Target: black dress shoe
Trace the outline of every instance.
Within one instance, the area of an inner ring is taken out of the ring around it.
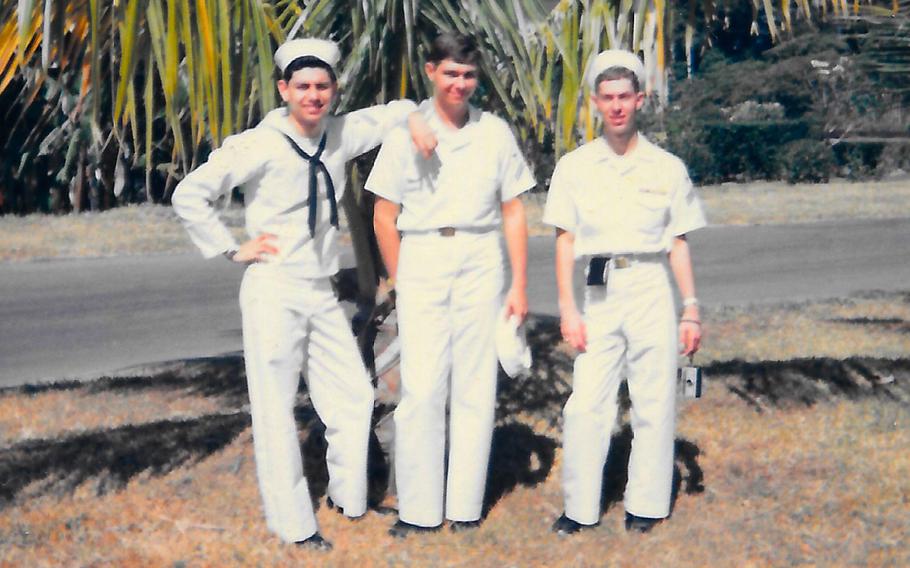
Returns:
[[[405,522],[399,519],[388,531],[389,535],[396,538],[407,538],[410,534],[419,533],[431,533],[438,532],[441,528],[441,524],[433,527],[425,527]]]
[[[646,533],[650,531],[659,523],[664,519],[660,518],[653,518],[637,516],[626,512],[625,517],[625,527],[627,531],[632,532]]]
[[[309,550],[321,552],[327,552],[332,550],[333,546],[330,541],[325,540],[318,532],[304,540],[295,542],[296,545],[302,548]]]
[[[588,530],[597,527],[599,523],[588,525],[582,524],[567,517],[564,512],[553,524],[551,530],[560,536],[564,536],[574,534],[584,530]]]
[[[469,532],[475,530],[479,528],[481,524],[481,520],[475,520],[473,521],[450,521],[449,526],[449,530],[454,533],[462,533]]]

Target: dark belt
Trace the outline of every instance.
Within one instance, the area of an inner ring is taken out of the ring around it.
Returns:
[[[413,235],[433,235],[437,234],[443,237],[451,237],[457,234],[462,234],[467,233],[479,235],[497,231],[500,227],[493,225],[488,226],[470,227],[455,227],[449,226],[433,228],[410,230],[406,229],[402,231],[402,236]]]
[[[625,269],[630,267],[635,264],[642,262],[660,262],[666,255],[666,253],[660,252],[656,253],[621,254],[609,256],[595,256],[591,257],[588,267],[587,285],[604,285],[606,281],[606,273],[610,265],[616,269]]]

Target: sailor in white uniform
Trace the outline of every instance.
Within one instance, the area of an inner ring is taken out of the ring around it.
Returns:
[[[172,203],[192,239],[207,259],[222,254],[235,262],[248,264],[240,290],[244,350],[258,479],[268,527],[284,540],[323,550],[332,546],[319,534],[301,458],[294,408],[301,370],[305,375],[311,400],[327,431],[328,498],[349,518],[365,514],[367,448],[374,393],[349,325],[335,297],[328,278],[338,271],[338,202],[345,188],[345,162],[377,146],[388,129],[409,122],[420,150],[431,152],[436,140],[412,101],[398,101],[337,116],[328,113],[338,89],[334,69],[340,58],[338,45],[326,40],[302,39],[284,42],[275,53],[275,62],[282,74],[277,87],[286,105],[269,113],[256,127],[230,137],[178,185]],[[212,202],[239,186],[244,191],[246,230],[251,239],[239,245],[217,215]]]
[[[627,529],[645,532],[669,515],[674,451],[675,393],[678,341],[682,343],[682,354],[691,355],[699,348],[701,327],[686,233],[704,226],[705,216],[682,161],[654,145],[637,132],[636,119],[644,101],[642,63],[630,52],[611,50],[597,55],[587,74],[593,102],[604,121],[603,135],[561,158],[553,174],[543,220],[557,228],[556,263],[561,329],[564,339],[580,352],[575,361],[572,393],[564,408],[563,485],[566,511],[553,526],[555,533],[568,534],[597,525],[600,519],[602,474],[617,413],[617,392],[625,368],[628,372],[633,440],[624,499]],[[579,313],[573,295],[572,278],[575,259],[587,262],[584,315]],[[676,316],[669,273],[673,275],[685,306],[678,323]]]
[[[439,142],[431,160],[418,156],[404,130],[396,129],[385,140],[365,186],[377,196],[373,219],[379,246],[389,275],[396,283],[401,359],[401,400],[395,412],[395,470],[400,518],[389,534],[402,538],[413,532],[439,530],[445,517],[454,531],[479,527],[493,430],[497,369],[495,326],[502,313],[504,277],[501,237],[504,233],[512,270],[512,282],[505,299],[505,313],[524,319],[527,312],[526,285],[527,230],[524,209],[518,196],[536,184],[508,125],[499,118],[470,106],[468,102],[477,85],[478,48],[471,37],[444,33],[434,41],[424,69],[434,86],[434,97],[420,105]],[[446,477],[446,400],[450,401],[448,468]]]

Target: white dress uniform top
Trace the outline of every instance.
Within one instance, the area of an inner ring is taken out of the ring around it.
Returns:
[[[257,127],[227,138],[206,163],[188,175],[176,188],[172,203],[197,247],[209,258],[238,246],[215,212],[211,202],[240,185],[245,197],[246,230],[251,239],[265,233],[274,234],[278,253],[246,268],[240,294],[243,323],[243,338],[258,477],[268,526],[288,543],[304,540],[318,531],[306,480],[303,474],[294,410],[301,369],[305,374],[314,408],[326,426],[329,496],[349,516],[360,516],[366,510],[366,456],[374,393],[348,323],[327,279],[338,270],[337,228],[331,225],[324,173],[318,174],[318,203],[308,203],[308,177],[310,165],[290,146],[287,135],[308,155],[316,154],[321,135],[312,139],[302,136],[289,122],[287,108],[271,111]],[[377,146],[388,129],[404,122],[417,105],[409,101],[399,101],[325,119],[326,145],[321,159],[333,182],[337,200],[341,198],[345,185],[345,162]],[[317,219],[313,236],[308,226],[308,209],[317,207]]]
[[[635,148],[622,157],[614,153],[601,136],[561,158],[552,177],[543,221],[572,233],[576,258],[588,259],[592,255],[632,254],[631,264],[626,268],[616,268],[616,260],[611,261],[605,286],[586,286],[583,318],[587,331],[587,350],[577,356],[574,367],[573,392],[564,409],[563,484],[566,516],[581,524],[593,524],[599,521],[603,470],[617,413],[617,394],[625,362],[632,405],[631,422],[634,434],[625,497],[626,511],[639,517],[662,518],[669,515],[674,446],[677,325],[666,254],[673,238],[705,226],[705,216],[682,161],[639,136]]]
[[[401,352],[402,397],[394,416],[396,429],[395,460],[400,520],[415,525],[429,527],[440,525],[444,517],[454,521],[477,521],[481,516],[494,418],[497,359],[495,343],[495,324],[501,308],[503,283],[503,257],[501,241],[501,204],[535,186],[534,179],[506,122],[471,106],[467,123],[459,130],[442,125],[431,101],[420,105],[439,140],[435,155],[428,160],[418,156],[404,129],[394,130],[385,140],[366,184],[366,189],[402,207],[396,223],[402,234],[396,289]],[[448,474],[445,480],[446,402],[451,388]],[[455,228],[454,235],[442,234],[440,228]]]

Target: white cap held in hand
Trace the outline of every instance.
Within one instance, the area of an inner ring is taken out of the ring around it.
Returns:
[[[513,378],[529,374],[532,365],[531,352],[527,342],[525,326],[519,324],[520,320],[516,314],[506,318],[506,310],[504,307],[497,321],[495,340],[498,357],[503,369],[509,377]]]

